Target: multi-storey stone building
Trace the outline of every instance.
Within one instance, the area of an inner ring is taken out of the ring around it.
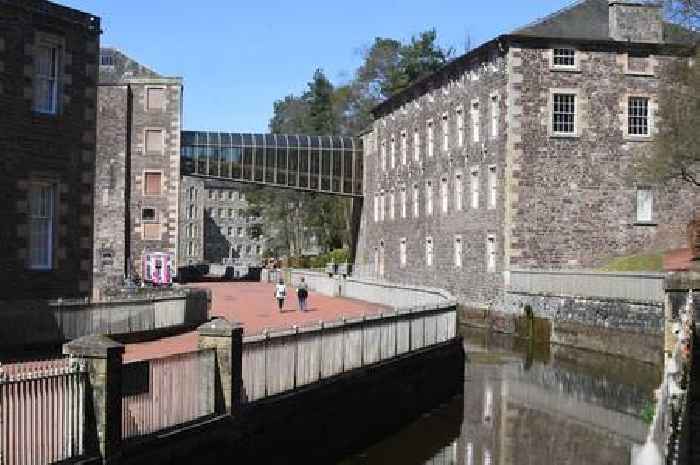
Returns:
[[[365,162],[365,207],[361,223],[357,263],[369,265],[375,273],[390,281],[433,285],[450,289],[466,304],[484,305],[496,301],[509,282],[509,271],[516,268],[593,268],[617,255],[679,247],[685,239],[685,226],[698,203],[695,193],[678,182],[656,187],[636,180],[634,165],[654,151],[654,137],[661,122],[656,117],[659,87],[669,85],[665,68],[676,60],[686,59],[663,20],[660,5],[626,1],[584,0],[510,34],[499,36],[449,63],[444,68],[384,102],[374,110],[375,124],[364,136]]]
[[[117,50],[103,47],[100,54],[98,104],[97,162],[95,189],[95,254],[94,273],[97,287],[102,288],[120,284],[130,267],[139,276],[143,257],[150,252],[164,252],[172,254],[176,262],[178,231],[180,168],[180,146],[182,103],[182,80],[177,77],[165,77],[136,62]]]
[[[181,265],[192,265],[206,262],[255,266],[260,266],[265,243],[262,234],[262,219],[250,213],[246,195],[250,187],[228,181],[207,180],[191,176],[182,176],[180,201],[181,205],[179,253]]]
[[[96,93],[100,22],[96,16],[41,0],[0,0],[0,154],[0,194],[3,206],[0,210],[0,280],[3,284],[3,297],[13,299],[38,299],[86,296],[91,291],[92,271],[92,213],[95,158]]]

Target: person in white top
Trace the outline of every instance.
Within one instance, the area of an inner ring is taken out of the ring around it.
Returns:
[[[280,313],[282,312],[282,310],[286,296],[286,288],[282,279],[281,278],[275,288],[275,297],[277,301]]]

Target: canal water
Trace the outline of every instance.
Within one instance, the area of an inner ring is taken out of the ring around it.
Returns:
[[[653,392],[660,382],[661,368],[581,350],[547,345],[538,346],[527,341],[466,326],[463,331],[466,356],[464,390],[463,395],[455,398],[375,445],[342,461],[339,465],[379,465],[391,464],[414,465],[497,465],[626,465],[646,439]]]

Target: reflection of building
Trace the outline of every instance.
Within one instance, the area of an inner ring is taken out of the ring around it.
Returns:
[[[249,205],[245,198],[248,187],[241,185],[202,179],[190,176],[182,176],[180,200],[182,212],[180,220],[179,253],[181,266],[206,262],[211,263],[238,264],[256,266],[261,264],[265,243],[262,234],[262,226],[261,219],[251,214],[248,209]]]
[[[43,0],[5,0],[0,3],[0,178],[2,205],[0,209],[0,276],[4,299],[38,299],[86,296],[91,291],[92,271],[92,214],[94,176],[97,66],[100,32],[100,18]]]
[[[551,268],[595,268],[613,256],[678,246],[685,241],[685,227],[698,195],[680,183],[651,187],[634,177],[633,165],[653,152],[659,89],[666,84],[665,66],[675,63],[686,49],[677,45],[658,5],[647,2],[582,0],[540,21],[494,39],[460,57],[374,108],[374,127],[365,136],[365,201],[357,256],[359,264],[371,264],[386,280],[446,287],[464,302],[481,305],[493,302],[508,283],[510,269],[518,267]]]
[[[149,252],[166,252],[176,255],[178,228],[178,209],[181,113],[182,109],[182,82],[180,78],[164,77],[134,61],[116,49],[102,48],[99,68],[97,162],[95,193],[95,275],[97,287],[119,284],[127,270],[128,260],[132,260],[135,271],[139,276],[143,257]]]

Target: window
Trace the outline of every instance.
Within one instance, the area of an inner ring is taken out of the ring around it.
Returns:
[[[479,108],[479,104],[478,100],[473,100],[471,109],[472,131],[472,142],[479,142],[480,133]]]
[[[224,218],[224,210],[223,208],[219,208],[218,211],[218,217],[220,218]]]
[[[425,256],[426,266],[431,267],[433,264],[433,241],[432,237],[428,236],[426,239],[425,246]]]
[[[380,277],[384,277],[385,264],[385,247],[384,242],[385,241],[381,240],[379,246],[379,275]]]
[[[375,223],[379,221],[379,194],[375,192],[373,207],[374,215],[374,221]]]
[[[464,145],[464,116],[462,107],[458,107],[456,111],[457,117],[457,138],[458,146],[461,147]]]
[[[231,237],[233,234],[233,227],[231,226],[230,225],[227,229],[227,236]]]
[[[562,48],[553,48],[553,61],[552,63],[554,68],[576,68],[576,63],[575,59],[576,55],[576,49],[568,47]]]
[[[229,218],[233,218],[234,216],[234,210],[231,208],[230,207],[227,211],[227,215]]]
[[[636,194],[636,221],[639,223],[651,223],[653,220],[653,193],[651,189],[647,188],[638,188]]]
[[[156,211],[154,208],[143,208],[142,211],[142,219],[144,222],[147,221],[155,221],[157,220]]]
[[[219,192],[219,199],[221,200],[225,200],[225,197],[226,193],[222,190],[220,191]]]
[[[406,266],[407,258],[407,242],[406,238],[401,238],[400,241],[400,267],[403,267],[402,268]]]
[[[497,197],[497,175],[496,166],[490,166],[488,170],[488,187],[489,191],[488,204],[488,208],[493,209],[496,207]]]
[[[645,97],[629,97],[628,102],[628,134],[632,136],[650,136],[649,98]]]
[[[405,130],[401,132],[401,150],[402,164],[405,165],[407,164],[407,134]]]
[[[417,184],[414,184],[413,189],[413,215],[414,219],[419,217],[419,188]]]
[[[486,245],[487,263],[487,272],[495,272],[496,268],[496,253],[495,236],[488,236]]]
[[[145,130],[145,148],[147,153],[153,154],[158,153],[163,154],[164,143],[163,130],[157,129],[150,130]]]
[[[389,195],[389,216],[392,221],[395,219],[395,193],[394,189],[392,189]]]
[[[244,228],[242,227],[237,227],[237,228],[236,232],[238,237],[244,237]]]
[[[113,54],[109,53],[104,53],[100,54],[100,66],[111,67],[115,66],[114,65],[114,58]]]
[[[432,215],[433,211],[433,198],[432,200],[433,195],[432,182],[427,180],[426,185],[425,195],[426,199],[426,215],[428,216]]]
[[[239,197],[240,201],[245,201],[245,194],[244,192],[240,192]]]
[[[228,194],[228,199],[230,200],[234,200],[234,196],[235,192],[233,191],[229,191]]]
[[[441,178],[441,207],[443,215],[448,213],[448,181],[446,177]]]
[[[427,123],[427,135],[428,153],[428,157],[433,157],[434,153],[434,137],[433,122],[434,121],[430,120]]]
[[[190,219],[194,219],[194,205],[189,205],[188,209],[187,218]]]
[[[165,88],[159,87],[148,87],[146,90],[146,106],[147,110],[163,110],[165,107]]]
[[[498,136],[498,131],[499,113],[500,115],[499,108],[499,97],[496,95],[492,95],[490,103],[491,107],[490,115],[491,117],[491,138],[495,140]]]
[[[554,134],[567,135],[575,135],[576,133],[575,121],[576,99],[576,94],[554,93],[553,96],[552,121],[552,129]]]
[[[413,147],[414,151],[414,155],[413,157],[416,162],[420,161],[420,133],[417,127],[414,130]]]
[[[143,223],[143,240],[161,240],[161,225],[158,223]]]
[[[144,174],[145,182],[145,192],[144,190],[145,195],[161,195],[161,173],[157,172],[147,172]]]
[[[59,86],[61,59],[61,47],[56,43],[44,40],[40,42],[36,50],[34,66],[34,76],[33,109],[37,112],[47,114],[57,114],[59,102]]]
[[[396,143],[395,136],[392,135],[391,139],[390,152],[390,165],[392,169],[395,168],[396,164]]]
[[[407,196],[406,187],[402,186],[400,190],[401,213],[401,218],[405,219],[407,216]]]
[[[635,75],[654,75],[652,56],[647,53],[636,51],[630,51],[627,55],[627,59],[625,65],[625,73]]]
[[[471,173],[471,205],[472,209],[479,209],[479,172],[478,168],[472,168]]]
[[[386,171],[386,144],[383,140],[381,146],[381,165],[382,171]]]
[[[190,187],[188,191],[189,193],[189,201],[194,201],[195,195],[195,189],[194,187]]]
[[[28,265],[30,269],[43,270],[48,270],[52,269],[53,263],[53,242],[54,202],[55,188],[52,184],[44,183],[31,183],[29,194],[29,261]]]
[[[455,186],[454,197],[455,195],[454,201],[456,211],[461,211],[463,207],[462,201],[463,193],[462,174],[458,173],[455,177]]]
[[[193,242],[189,242],[188,245],[188,254],[189,256],[193,256],[194,254],[194,244]]]
[[[456,235],[454,239],[454,265],[457,269],[462,267],[462,235]]]
[[[385,221],[386,209],[386,202],[385,193],[383,189],[380,194],[380,221],[383,222]]]
[[[443,113],[442,118],[442,133],[443,141],[442,148],[445,153],[449,150],[449,121],[447,113]]]
[[[213,190],[209,190],[208,192],[208,196],[209,200],[213,200],[215,194]]]

